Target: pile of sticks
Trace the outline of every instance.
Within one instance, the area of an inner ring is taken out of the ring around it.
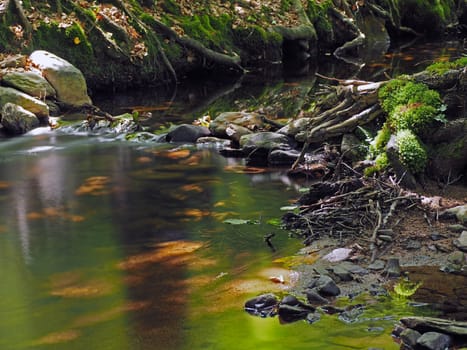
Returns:
[[[373,178],[346,178],[337,182],[319,182],[310,187],[309,192],[302,196],[299,200],[300,209],[299,213],[287,213],[283,219],[286,227],[293,230],[303,238],[305,245],[309,245],[315,240],[325,236],[329,236],[343,240],[351,238],[356,241],[369,243],[373,261],[378,248],[394,240],[392,227],[398,224],[398,219],[394,214],[400,210],[407,210],[420,204],[420,198],[415,193],[405,193],[395,181],[384,182]]]

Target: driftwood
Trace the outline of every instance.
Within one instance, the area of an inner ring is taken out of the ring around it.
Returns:
[[[464,337],[467,342],[467,322],[447,320],[438,318],[426,317],[413,317],[405,317],[400,320],[402,324],[409,328],[414,329],[420,332],[426,332],[433,331],[447,334],[458,337]]]

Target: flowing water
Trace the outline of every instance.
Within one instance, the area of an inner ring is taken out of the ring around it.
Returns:
[[[0,141],[0,349],[245,349],[366,349],[370,348],[399,349],[389,334],[398,316],[420,312],[405,302],[389,299],[368,308],[356,322],[346,324],[334,316],[323,315],[320,321],[311,325],[305,322],[280,324],[277,318],[264,319],[251,316],[243,311],[243,304],[249,298],[267,290],[282,294],[297,276],[283,263],[301,247],[301,242],[276,226],[282,213],[280,209],[298,196],[300,187],[307,184],[294,182],[280,169],[247,168],[242,161],[223,158],[214,150],[190,146],[155,144],[138,144],[107,137],[62,134],[46,131]],[[157,90],[131,94],[95,97],[95,103],[105,109],[115,111],[144,106],[153,111],[152,125],[190,121],[207,112],[232,109],[244,99],[255,100],[264,93],[264,86],[276,86],[277,82],[250,84],[236,82],[225,87],[179,88],[177,95],[169,96]],[[306,76],[289,85],[294,87],[314,80]],[[272,233],[273,248],[265,243],[264,236]],[[447,47],[436,51],[442,56]],[[286,283],[273,283],[283,277]]]

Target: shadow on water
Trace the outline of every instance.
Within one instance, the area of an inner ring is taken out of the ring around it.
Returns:
[[[273,112],[265,107],[277,100],[276,95],[268,100],[268,95],[272,95],[271,91],[282,91],[283,95],[292,94],[298,87],[303,92],[297,98],[302,98],[319,87],[320,84],[329,82],[315,77],[316,72],[331,78],[344,79],[356,79],[372,81],[381,81],[402,74],[411,74],[422,70],[433,62],[452,60],[467,54],[466,42],[458,40],[440,42],[410,42],[397,47],[375,46],[364,49],[359,60],[349,59],[344,61],[331,55],[305,59],[301,58],[288,59],[284,66],[275,64],[258,67],[254,71],[243,76],[238,80],[219,81],[206,79],[186,80],[174,87],[148,88],[143,90],[122,92],[110,95],[103,93],[93,97],[94,103],[115,115],[134,110],[151,112],[153,116],[147,123],[155,129],[168,123],[178,124],[185,122],[190,123],[195,119],[207,114],[213,117],[225,111],[251,110],[261,108],[264,113]],[[279,117],[291,117],[287,113],[279,110]]]

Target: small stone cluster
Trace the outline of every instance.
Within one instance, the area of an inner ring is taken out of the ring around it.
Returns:
[[[23,134],[39,126],[47,124],[49,116],[58,114],[66,110],[92,104],[91,99],[88,95],[86,82],[82,72],[65,60],[51,53],[39,50],[28,56],[18,55],[10,57],[0,62],[0,121],[3,131],[7,134],[14,135]]]

